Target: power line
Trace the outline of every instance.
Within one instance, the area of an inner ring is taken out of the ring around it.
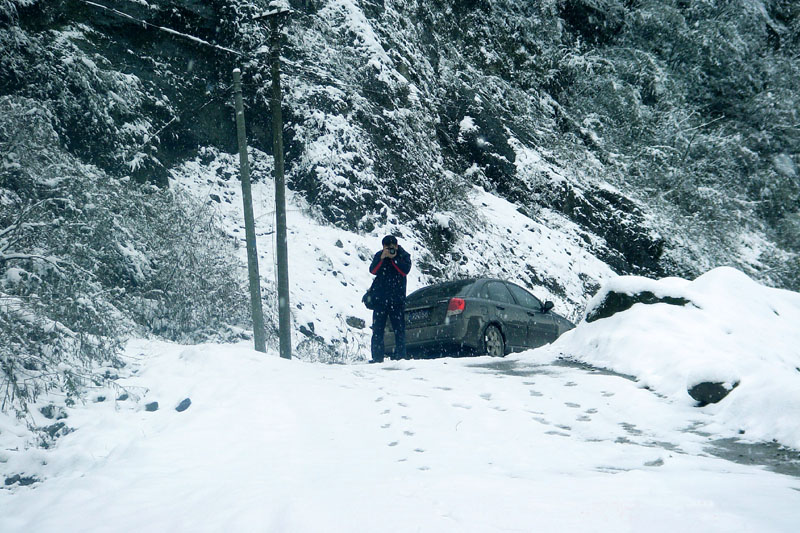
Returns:
[[[235,50],[210,43],[197,37],[164,27],[152,24],[143,20],[139,19],[121,11],[87,0],[78,0],[90,6],[108,11],[118,16],[135,22],[147,27],[153,28],[167,33],[171,35],[190,40],[195,43],[214,48],[214,49],[239,56],[244,56],[245,54]]]
[[[288,68],[287,73],[297,76],[298,74],[305,74],[307,79],[313,76],[321,79],[321,83],[341,90],[347,93],[362,93],[380,96],[386,96],[390,94],[389,90],[383,91],[367,88],[362,85],[346,82],[336,79],[334,74],[319,70],[312,70],[313,67],[302,66],[297,63],[287,63],[285,64]],[[253,82],[245,82],[244,85],[249,87],[256,86],[261,87]],[[423,92],[419,88],[418,92]]]

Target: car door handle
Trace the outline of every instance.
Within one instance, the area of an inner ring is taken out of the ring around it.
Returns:
[[[532,317],[536,317],[536,313],[532,312],[528,312],[530,311],[526,312],[527,315]]]
[[[505,307],[504,306],[496,305],[496,308],[500,310],[505,310]]]

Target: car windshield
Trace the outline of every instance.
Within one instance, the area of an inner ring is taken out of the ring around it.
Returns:
[[[425,300],[437,300],[446,298],[459,296],[461,297],[466,296],[475,280],[457,280],[443,283],[423,288],[412,293],[407,299],[407,304],[418,302]]]

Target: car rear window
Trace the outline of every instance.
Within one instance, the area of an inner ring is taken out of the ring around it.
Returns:
[[[407,304],[424,300],[436,300],[454,297],[462,297],[466,296],[473,284],[475,280],[458,280],[426,287],[418,290],[412,293],[407,299]]]

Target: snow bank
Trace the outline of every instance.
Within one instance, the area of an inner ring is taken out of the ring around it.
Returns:
[[[611,292],[633,295],[648,291],[660,298],[684,298],[692,303],[683,306],[660,303],[649,305],[639,303],[608,318],[589,323],[584,322],[556,342],[551,349],[594,365],[637,377],[642,385],[678,401],[693,403],[686,390],[702,382],[718,382],[730,387],[740,384],[721,402],[702,408],[713,413],[723,432],[733,431],[758,440],[774,439],[791,447],[800,448],[800,311],[800,294],[762,286],[737,270],[725,267],[712,270],[693,281],[671,278],[656,281],[634,276],[622,276],[609,281],[589,303],[587,314],[591,313]]]

